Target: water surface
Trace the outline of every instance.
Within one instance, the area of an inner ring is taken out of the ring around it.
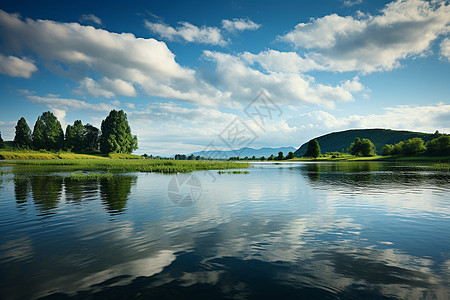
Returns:
[[[366,162],[352,163],[255,163],[248,174],[219,174],[215,171],[196,172],[181,176],[141,173],[119,174],[112,179],[80,182],[69,180],[64,172],[30,174],[6,168],[0,186],[0,299],[103,299],[144,298],[167,299],[395,299],[448,299],[450,288],[450,174],[448,169],[414,165]]]

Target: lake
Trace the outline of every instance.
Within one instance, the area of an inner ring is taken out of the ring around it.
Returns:
[[[314,163],[253,163],[248,174],[219,174],[215,171],[203,171],[190,174],[166,175],[151,173],[132,173],[115,175],[111,180],[70,181],[67,172],[32,172],[4,167],[0,189],[0,299],[145,299],[419,299],[448,299],[450,292],[450,175],[448,167],[372,162]]]

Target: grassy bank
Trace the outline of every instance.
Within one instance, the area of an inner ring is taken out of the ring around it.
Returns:
[[[287,161],[318,161],[316,162],[325,161],[369,161],[393,161],[416,162],[450,162],[450,156],[382,156],[362,157],[358,157],[351,155],[344,154],[344,155],[337,157],[328,156],[324,156],[316,158],[294,158]]]
[[[128,172],[138,172],[181,173],[203,170],[239,169],[246,168],[250,165],[245,163],[218,161],[181,161],[169,160],[121,159],[51,159],[49,160],[30,160],[0,161],[0,166],[13,166],[27,170],[34,171],[37,169],[68,170],[73,171],[82,170],[105,171],[113,173]]]

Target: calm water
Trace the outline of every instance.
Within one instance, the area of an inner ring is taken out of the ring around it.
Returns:
[[[110,180],[76,182],[66,179],[64,173],[52,174],[6,173],[0,177],[0,299],[35,299],[41,297],[51,299],[142,299],[298,299],[448,299],[450,291],[450,175],[448,169],[380,163],[284,163],[280,164],[255,164],[248,174],[219,174],[215,172],[194,172],[192,176],[174,176],[155,174],[121,174]]]

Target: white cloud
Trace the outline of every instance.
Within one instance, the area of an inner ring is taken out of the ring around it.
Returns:
[[[94,23],[98,25],[102,25],[102,20],[98,17],[92,14],[84,14],[80,16],[80,22],[90,22]]]
[[[52,97],[43,97],[31,95],[26,97],[33,102],[46,104],[51,107],[66,111],[70,109],[73,110],[82,110],[105,111],[109,111],[116,108],[114,106],[103,103],[89,103],[81,100],[73,99],[62,98]]]
[[[344,17],[334,14],[316,19],[311,19],[309,23],[299,23],[294,30],[279,38],[300,47],[314,50],[306,54],[307,58],[312,59],[326,70],[341,71],[358,71],[369,72],[391,70],[398,67],[401,59],[427,54],[432,43],[441,35],[449,32],[450,14],[450,5],[445,1],[399,0],[388,4],[379,15],[373,16],[362,14],[360,20],[350,16]]]
[[[271,98],[278,104],[315,104],[327,107],[334,107],[336,102],[346,102],[354,100],[353,93],[363,91],[364,88],[357,77],[350,81],[346,81],[338,85],[333,86],[315,83],[315,79],[295,71],[302,67],[302,61],[297,61],[298,66],[293,66],[291,71],[287,63],[289,56],[284,57],[278,52],[273,52],[274,56],[265,52],[261,53],[261,57],[247,53],[239,56],[235,56],[228,54],[209,51],[204,51],[204,57],[212,61],[216,64],[216,73],[215,84],[225,90],[230,91],[232,99],[253,99],[257,91],[264,89]],[[261,72],[255,68],[251,68],[250,64],[256,61],[261,62],[267,72]],[[272,56],[275,60],[284,61],[285,64],[273,63],[269,60],[263,59],[268,56]]]
[[[13,53],[25,50],[34,52],[42,60],[49,70],[57,74],[82,81],[81,88],[97,96],[112,97],[114,92],[129,96],[135,95],[134,85],[142,88],[148,95],[182,100],[198,104],[215,105],[226,96],[200,79],[194,70],[180,66],[175,60],[175,55],[170,51],[165,43],[152,39],[137,38],[131,33],[114,33],[88,26],[83,26],[77,23],[62,23],[46,20],[37,20],[27,19],[23,21],[18,15],[10,14],[0,10],[0,33],[5,50]],[[86,78],[93,72],[99,77],[104,79],[100,83],[86,82]],[[114,90],[107,90],[108,83],[114,83]]]
[[[441,105],[411,106],[405,106],[389,107],[385,108],[383,114],[355,115],[339,118],[325,111],[315,111],[308,113],[302,114],[295,118],[288,121],[289,126],[297,127],[300,131],[305,131],[313,133],[310,137],[319,134],[324,134],[332,131],[336,131],[351,128],[386,128],[400,130],[408,130],[426,132],[433,132],[438,129],[441,132],[450,132],[450,105],[439,104]]]
[[[76,93],[81,94],[88,94],[93,96],[96,97],[103,96],[101,97],[109,98],[114,97],[115,94],[112,92],[104,89],[95,81],[91,78],[87,77],[81,81],[80,85],[77,90],[75,90]]]
[[[362,0],[346,0],[343,2],[344,6],[352,6],[360,4],[364,1]]]
[[[180,22],[180,26],[175,28],[165,24],[161,23],[153,23],[145,20],[145,26],[151,31],[158,34],[161,38],[171,40],[180,39],[187,42],[204,43],[204,44],[219,45],[223,46],[227,43],[222,37],[221,33],[219,28],[213,27],[209,27],[203,26],[200,28],[190,23],[186,22]]]
[[[131,109],[135,109],[135,104],[133,103],[125,103],[125,106]]]
[[[440,45],[441,53],[442,56],[446,57],[449,62],[450,62],[450,39],[448,38],[447,38],[443,40]]]
[[[9,76],[16,77],[30,78],[33,72],[37,71],[37,68],[35,64],[27,59],[23,59],[13,56],[5,56],[0,53],[0,73],[4,74]]]
[[[262,25],[253,22],[253,21],[246,19],[239,19],[235,18],[232,20],[222,20],[222,26],[225,30],[230,31],[236,31],[253,30],[257,30]]]

